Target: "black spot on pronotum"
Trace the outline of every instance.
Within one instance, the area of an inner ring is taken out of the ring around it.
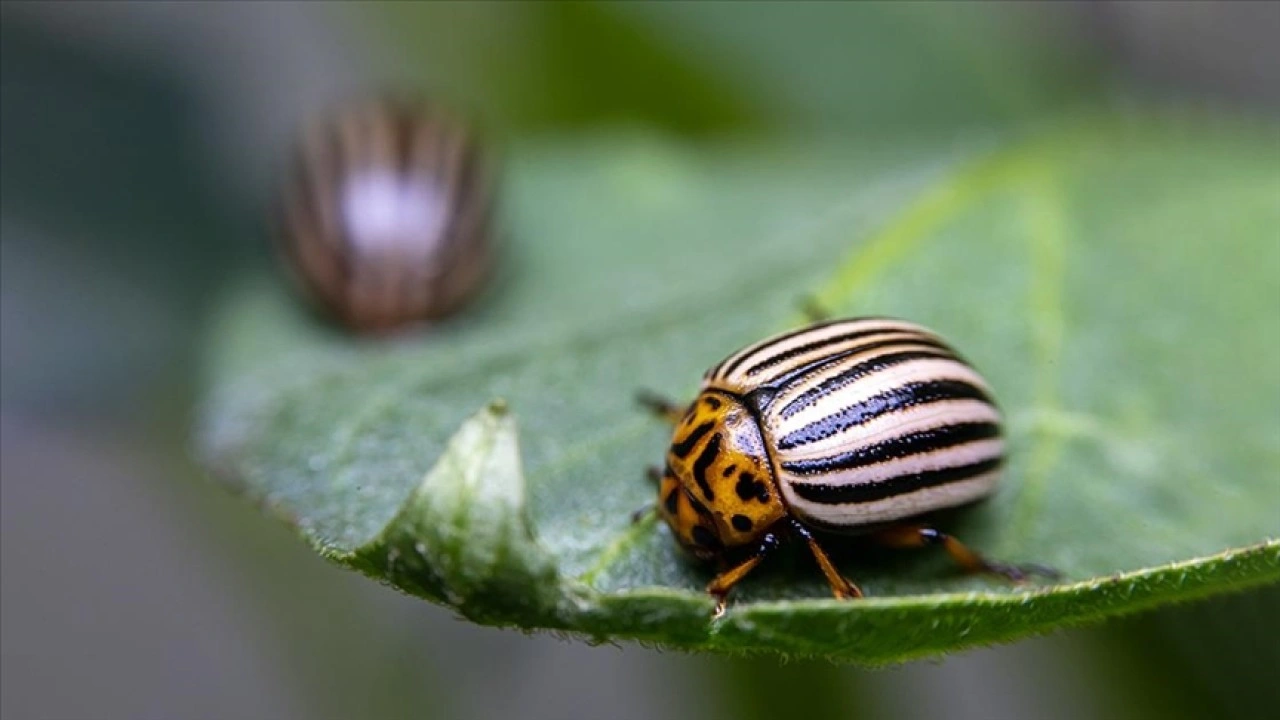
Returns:
[[[752,521],[747,516],[739,514],[734,514],[731,519],[731,523],[735,530],[742,532],[748,532],[752,529],[753,525]]]
[[[735,491],[741,500],[746,501],[756,498],[761,502],[768,502],[769,496],[767,486],[762,482],[756,479],[752,473],[744,471],[740,475],[735,487]]]
[[[710,438],[694,463],[692,470],[694,478],[707,500],[711,501],[715,498],[706,475],[710,467],[714,463],[720,452],[720,434],[715,434]]]
[[[706,549],[716,550],[723,547],[719,539],[709,530],[705,527],[700,525],[695,525],[692,529],[692,538],[695,544]]]
[[[716,398],[708,396],[703,398],[703,403],[709,408],[713,410],[719,409],[722,405],[721,401]]]
[[[722,476],[727,478],[733,475],[737,470],[736,464],[731,464],[722,471]]]
[[[680,488],[677,486],[670,491],[664,500],[664,504],[667,511],[672,516],[676,515],[678,508],[678,503]]]

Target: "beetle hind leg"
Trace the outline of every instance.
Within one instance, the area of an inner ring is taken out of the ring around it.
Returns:
[[[992,561],[962,543],[954,537],[927,525],[899,525],[876,532],[872,537],[877,542],[890,548],[921,548],[931,546],[942,546],[952,560],[966,572],[1000,575],[1015,583],[1025,582],[1033,575],[1054,579],[1060,578],[1060,573],[1046,566],[1035,564],[1014,565]]]

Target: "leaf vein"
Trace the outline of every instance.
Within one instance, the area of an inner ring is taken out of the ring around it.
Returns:
[[[1022,165],[1021,192],[1030,253],[1030,332],[1033,361],[1033,394],[1035,405],[1045,417],[1060,417],[1065,414],[1061,403],[1057,366],[1062,353],[1065,330],[1064,290],[1067,238],[1067,221],[1061,187],[1047,157],[1041,156]],[[1063,433],[1051,431],[1048,425],[1038,424],[1032,428],[1032,445],[1025,474],[1011,516],[1011,525],[1003,541],[1005,552],[1010,551],[1027,540],[1046,493],[1049,478],[1062,452],[1066,437]]]

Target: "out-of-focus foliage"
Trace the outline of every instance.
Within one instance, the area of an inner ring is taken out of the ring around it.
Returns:
[[[372,27],[400,40],[406,62],[400,74],[475,110],[502,131],[561,130],[615,123],[641,124],[687,135],[756,131],[852,134],[867,131],[1003,126],[1057,111],[1086,99],[1099,87],[1101,64],[1076,43],[1077,16],[1056,8],[936,3],[747,3],[732,8],[718,3],[545,3],[519,5],[402,3],[379,5],[367,17]]]

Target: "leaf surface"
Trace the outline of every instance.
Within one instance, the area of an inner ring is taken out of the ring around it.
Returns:
[[[634,639],[682,649],[781,653],[880,663],[932,655],[1280,579],[1280,167],[1280,137],[1275,127],[1210,117],[1135,115],[1079,119],[1020,137],[876,138],[850,145],[694,148],[631,136],[606,136],[576,146],[549,144],[514,148],[503,187],[505,260],[487,296],[455,322],[388,340],[356,340],[318,322],[274,283],[251,277],[231,291],[210,335],[208,390],[198,438],[203,458],[221,477],[294,526],[321,554],[487,624],[566,630],[595,640]],[[679,553],[667,530],[651,518],[632,524],[631,514],[654,499],[643,470],[661,460],[670,431],[632,404],[638,387],[688,398],[704,369],[744,343],[798,324],[797,303],[809,294],[843,314],[895,315],[924,323],[952,341],[988,377],[1007,416],[1010,457],[1002,488],[990,502],[942,518],[946,529],[1000,560],[1043,562],[1064,572],[1061,583],[1019,587],[957,574],[939,554],[877,550],[852,540],[835,548],[838,564],[870,597],[837,603],[804,553],[782,554],[742,583],[725,618],[713,622],[703,587],[710,573]]]

